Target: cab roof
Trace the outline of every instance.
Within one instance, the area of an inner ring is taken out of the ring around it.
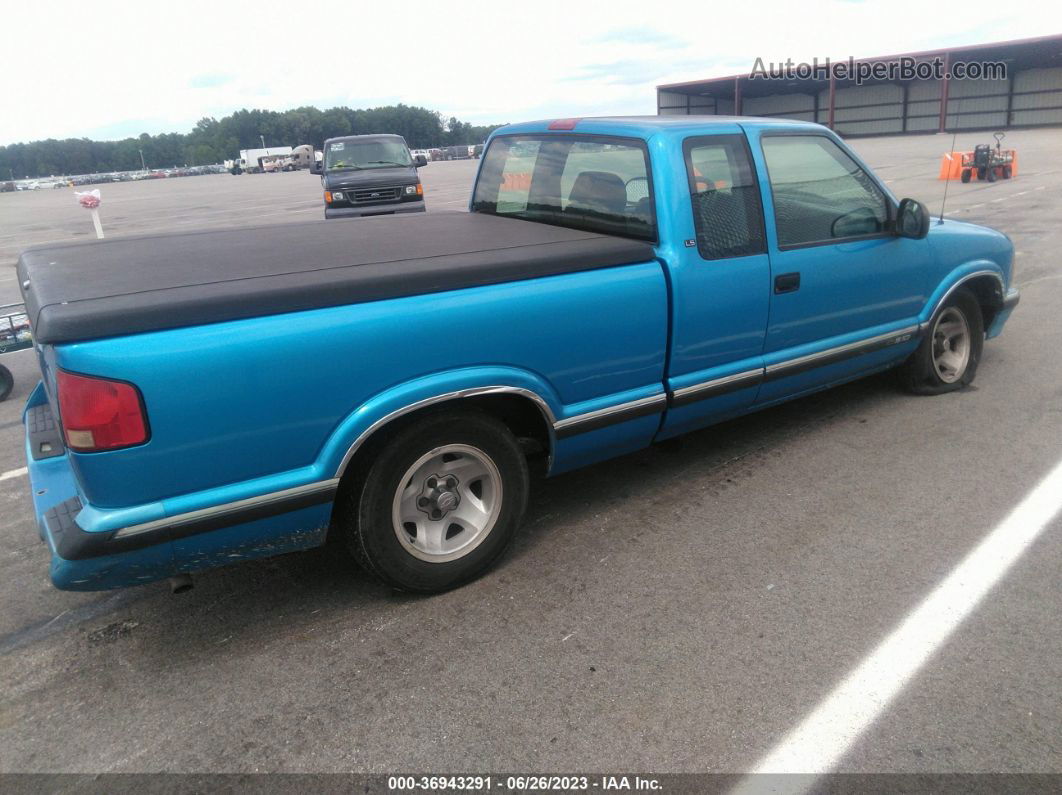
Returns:
[[[821,130],[826,128],[815,123],[773,118],[740,116],[698,115],[676,115],[672,116],[614,116],[540,120],[507,125],[495,131],[494,135],[502,135],[524,133],[553,133],[615,135],[647,139],[657,134],[682,135],[697,131],[726,132],[768,127],[806,128]]]

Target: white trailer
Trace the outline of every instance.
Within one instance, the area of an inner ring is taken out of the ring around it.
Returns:
[[[261,161],[263,157],[274,156],[286,156],[292,154],[292,147],[288,146],[240,150],[240,158],[236,162],[240,169],[252,173],[260,173],[264,171],[263,165]]]

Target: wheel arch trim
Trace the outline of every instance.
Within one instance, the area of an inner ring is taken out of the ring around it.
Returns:
[[[964,274],[953,280],[941,283],[935,294],[939,293],[938,297],[927,302],[928,313],[924,310],[919,325],[920,333],[925,334],[928,330],[933,318],[950,297],[959,289],[973,281],[989,277],[994,278],[998,284],[998,298],[1001,305],[1006,295],[1006,285],[1001,270],[996,267],[985,267],[979,263],[978,269]],[[941,291],[941,287],[945,284],[949,285]]]
[[[404,404],[380,416],[359,432],[347,447],[334,473],[334,478],[341,478],[355,455],[374,434],[400,418],[422,409],[450,402],[457,403],[471,398],[494,395],[509,395],[526,399],[533,403],[541,414],[549,435],[550,456],[555,446],[556,437],[554,427],[556,423],[556,414],[549,402],[536,391],[526,387],[498,384],[491,384],[453,390],[421,398]]]

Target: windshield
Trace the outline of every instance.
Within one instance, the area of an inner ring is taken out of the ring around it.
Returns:
[[[492,141],[485,155],[473,198],[473,211],[648,240],[656,240],[656,226],[649,180],[648,157],[645,144],[635,139],[554,134],[550,135],[500,136]]]
[[[387,168],[392,167],[410,167],[412,163],[407,146],[402,140],[386,139],[369,139],[365,140],[356,140],[334,141],[328,144],[326,155],[326,170]]]

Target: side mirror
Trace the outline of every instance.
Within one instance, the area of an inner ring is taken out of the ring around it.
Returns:
[[[870,208],[861,207],[836,218],[831,225],[831,237],[837,239],[875,234],[882,230],[882,224],[877,212]]]
[[[310,172],[318,175],[323,174],[322,161],[313,160],[310,165]]]
[[[930,220],[929,214],[924,205],[917,200],[906,198],[899,203],[895,224],[895,232],[897,236],[913,239],[924,239],[928,233]]]
[[[427,165],[428,161],[425,155],[419,154],[415,156],[415,166],[419,168]]]

